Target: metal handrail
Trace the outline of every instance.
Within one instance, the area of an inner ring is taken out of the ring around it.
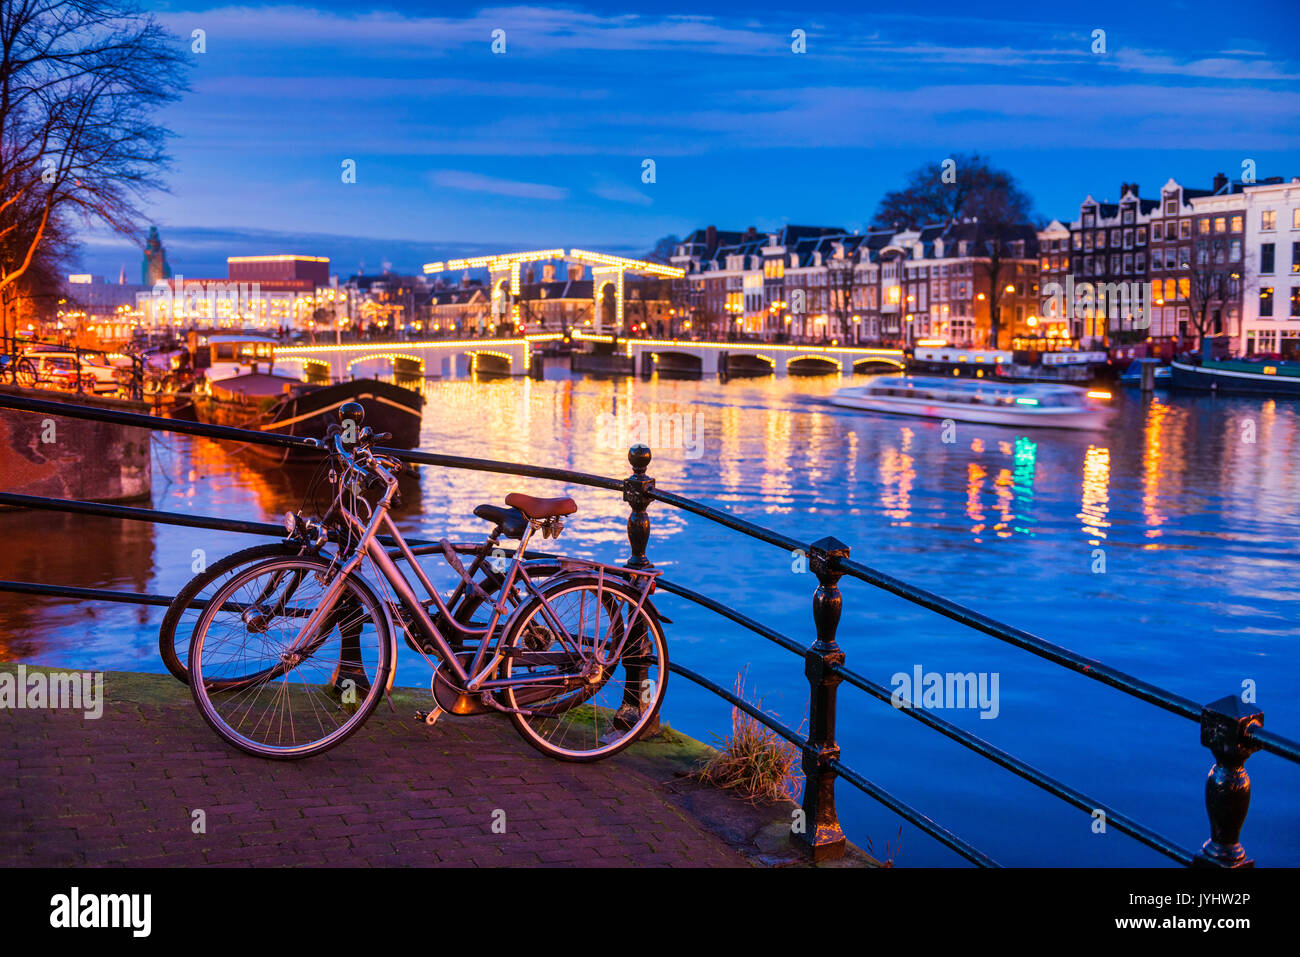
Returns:
[[[833,784],[839,776],[976,864],[996,866],[989,858],[843,764],[834,741],[835,686],[842,680],[880,700],[892,702],[892,693],[843,666],[843,655],[835,641],[840,599],[837,580],[846,574],[1144,701],[1202,724],[1202,743],[1211,749],[1217,760],[1207,792],[1212,837],[1200,854],[1191,854],[1145,826],[1105,806],[974,735],[916,708],[900,708],[926,725],[1083,811],[1103,811],[1115,828],[1180,863],[1237,866],[1246,860],[1236,839],[1245,816],[1213,793],[1216,773],[1240,788],[1244,761],[1253,750],[1265,750],[1300,764],[1300,743],[1262,728],[1262,712],[1239,708],[1230,697],[1205,706],[849,559],[847,546],[828,538],[810,545],[683,496],[657,489],[646,474],[651,452],[641,445],[628,453],[635,474],[624,481],[576,471],[409,450],[382,449],[404,460],[444,467],[504,473],[620,491],[633,510],[628,525],[632,567],[649,567],[644,552],[649,532],[648,505],[656,500],[777,547],[806,554],[820,584],[813,600],[818,639],[810,649],[715,600],[661,578],[662,588],[704,607],[805,658],[811,688],[810,723],[815,731],[805,738],[689,669],[673,664],[672,670],[710,690],[798,747],[804,755],[804,807],[812,826],[812,837],[804,842],[815,857],[838,853],[845,843],[834,811]],[[0,394],[0,407],[243,442],[320,450],[302,438]],[[0,492],[0,503],[255,534],[280,534],[278,526]],[[66,596],[158,604],[170,601],[166,597],[70,588],[61,590]],[[35,594],[59,594],[59,586],[0,581],[0,590],[22,590]]]

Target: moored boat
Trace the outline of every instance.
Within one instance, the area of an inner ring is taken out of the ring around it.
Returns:
[[[1086,384],[1095,379],[1108,358],[1105,352],[1064,349],[1049,351],[1025,349],[999,350],[918,343],[906,359],[909,371],[918,373],[976,377],[992,376],[1008,382],[1029,382]]]
[[[1063,385],[1037,383],[1023,384],[985,379],[904,376],[879,376],[868,384],[840,389],[829,398],[831,404],[865,411],[998,425],[1092,430],[1104,427],[1113,411],[1102,403],[1110,394]]]
[[[200,422],[300,436],[321,437],[337,418],[337,411],[345,402],[359,401],[366,411],[365,424],[376,432],[393,434],[381,444],[395,448],[415,448],[418,444],[424,398],[417,392],[375,379],[358,379],[331,385],[312,384],[275,372],[273,340],[248,336],[213,336],[206,347],[211,352],[195,365],[206,368],[206,373],[193,389],[194,410]],[[277,461],[314,455],[310,453],[251,444],[248,449],[259,456]]]
[[[1173,389],[1180,390],[1283,397],[1300,397],[1300,363],[1280,360],[1231,359],[1215,361],[1202,361],[1199,365],[1176,360],[1171,365]]]
[[[1119,377],[1119,382],[1126,386],[1141,386],[1143,365],[1153,365],[1154,388],[1168,388],[1172,381],[1172,371],[1170,366],[1160,364],[1160,360],[1153,358],[1139,358],[1133,360]]]

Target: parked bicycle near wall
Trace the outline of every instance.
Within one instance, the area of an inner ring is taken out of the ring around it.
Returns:
[[[203,607],[189,643],[188,674],[192,694],[206,722],[226,741],[250,754],[279,759],[303,758],[339,744],[364,723],[393,682],[398,630],[431,667],[432,710],[416,715],[432,726],[442,715],[507,714],[522,737],[541,752],[563,760],[590,761],[614,755],[638,739],[656,719],[667,686],[668,656],[661,620],[650,599],[659,573],[561,557],[531,569],[524,556],[532,536],[558,537],[576,505],[570,498],[542,499],[512,492],[505,503],[524,517],[518,545],[493,596],[466,571],[461,580],[483,610],[485,621],[463,620],[430,581],[389,516],[401,461],[372,448],[376,437],[363,428],[352,446],[334,425],[322,445],[329,455],[333,501],[322,519],[291,518],[294,540],[314,543],[318,550],[267,558],[233,574]],[[387,534],[429,597],[424,603],[379,537]],[[365,412],[350,402],[339,410],[340,420],[360,425]],[[333,555],[322,551],[333,527],[337,541]]]

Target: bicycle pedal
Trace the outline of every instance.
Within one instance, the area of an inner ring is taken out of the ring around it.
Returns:
[[[416,711],[414,715],[415,720],[421,722],[430,727],[434,726],[440,716],[445,713],[441,707],[436,707],[429,712],[421,711]]]

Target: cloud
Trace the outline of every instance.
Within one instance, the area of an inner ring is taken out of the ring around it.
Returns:
[[[632,187],[617,185],[602,185],[593,188],[589,191],[594,195],[613,202],[644,206],[651,206],[654,202],[652,198],[639,190]]]
[[[441,170],[431,173],[430,178],[435,185],[443,188],[486,193],[511,197],[557,201],[566,199],[570,193],[567,189],[548,185],[501,179],[467,171],[447,170]]]

